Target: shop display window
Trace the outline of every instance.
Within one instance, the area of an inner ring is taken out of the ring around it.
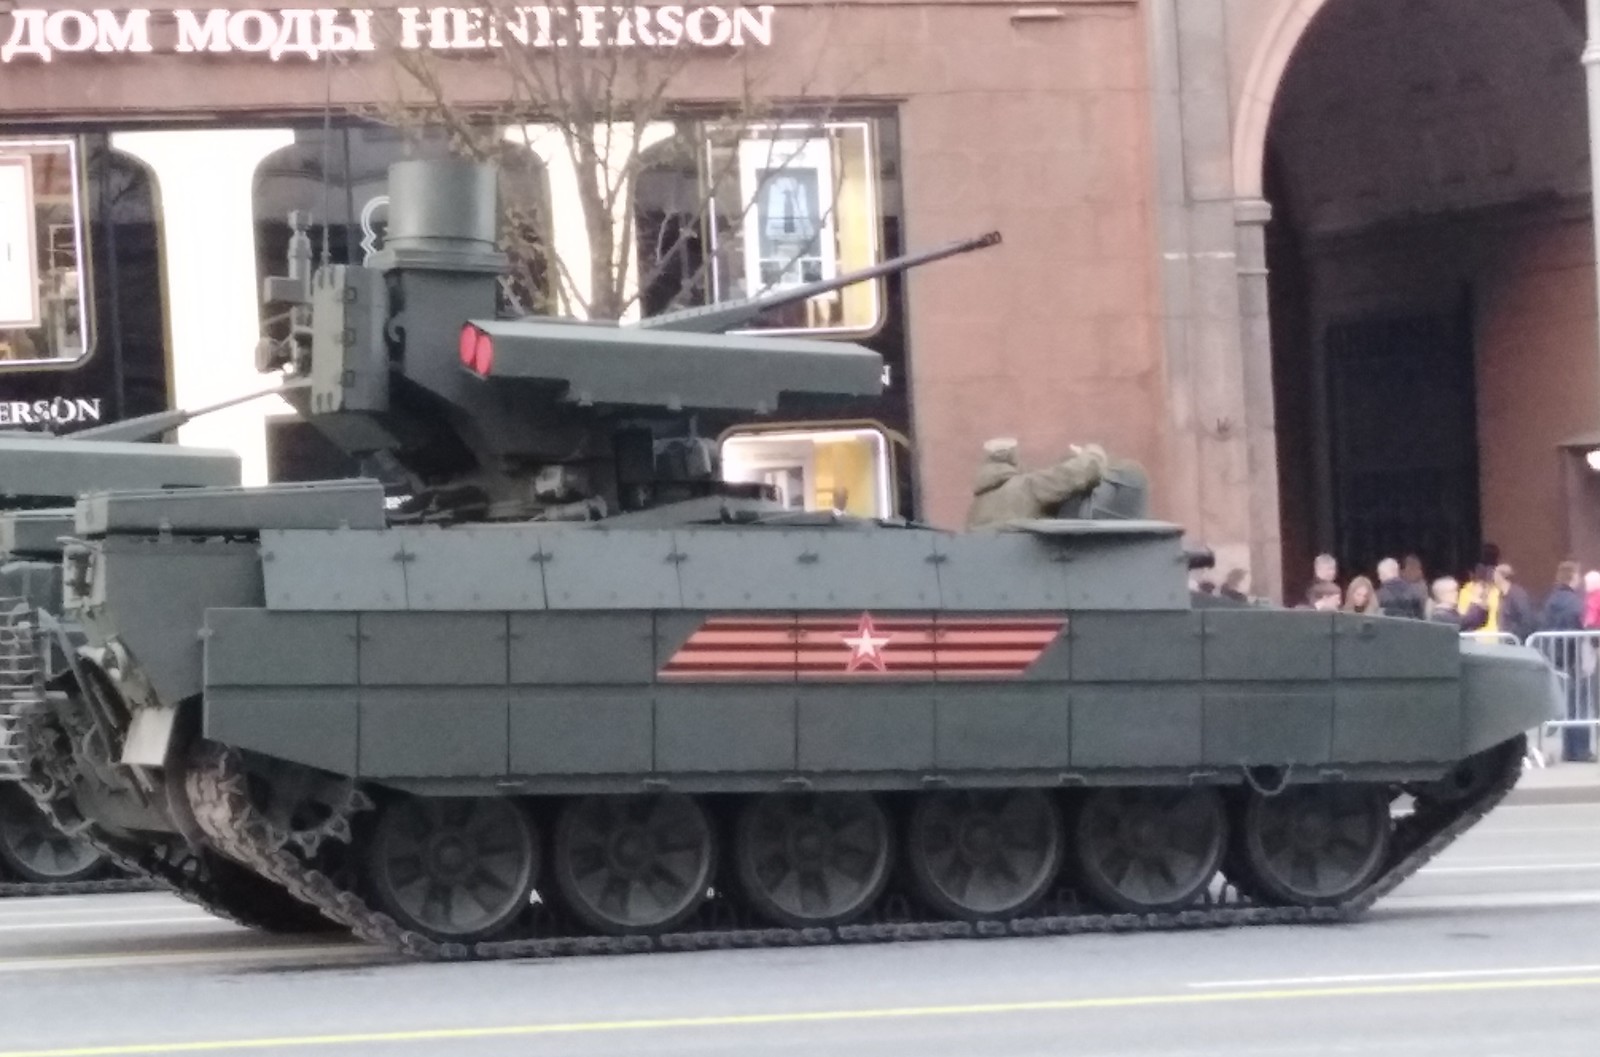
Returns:
[[[84,242],[83,200],[78,143],[71,139],[0,139],[0,362],[72,361],[81,358],[89,348]]]
[[[633,229],[639,312],[646,316],[682,307],[743,298],[867,267],[883,258],[883,233],[892,204],[880,139],[892,130],[892,119],[865,118],[756,124],[686,118],[673,123],[672,134],[646,148],[633,164]],[[267,159],[257,173],[255,210],[261,275],[275,274],[287,249],[290,211],[306,213],[319,258],[326,238],[330,261],[361,264],[382,247],[387,218],[386,169],[395,161],[445,149],[443,140],[374,124],[298,130],[295,143]],[[563,254],[559,227],[551,224],[550,177],[534,152],[509,141],[502,166],[503,245],[514,257],[503,306],[509,313],[548,314],[551,310],[547,244],[569,270],[583,245]],[[876,333],[887,319],[885,283],[865,282],[770,313],[755,328],[866,336]]]
[[[881,428],[867,427],[838,429],[797,427],[756,429],[731,432],[721,443],[722,477],[729,482],[766,484],[787,508],[798,511],[834,510],[860,517],[890,517],[896,514],[889,439]]]
[[[840,274],[865,268],[882,260],[883,210],[875,132],[880,121],[854,120],[747,125],[732,131],[716,131],[707,136],[706,169],[716,205],[710,218],[711,284],[716,301],[732,300],[832,279]],[[871,280],[773,312],[759,328],[860,336],[877,332],[885,318],[883,282]]]

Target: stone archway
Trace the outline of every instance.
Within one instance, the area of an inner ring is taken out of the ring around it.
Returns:
[[[1272,12],[1249,64],[1241,88],[1234,122],[1232,162],[1233,182],[1236,197],[1245,200],[1263,200],[1266,144],[1273,104],[1290,60],[1312,21],[1325,5],[1338,0],[1287,0]]]
[[[1369,0],[1285,0],[1267,21],[1240,88],[1231,137],[1233,185],[1240,212],[1241,339],[1270,345],[1287,588],[1292,592],[1311,551],[1331,546],[1361,567],[1398,548],[1431,548],[1435,566],[1456,572],[1483,534],[1527,562],[1530,585],[1538,586],[1566,544],[1551,525],[1559,491],[1556,443],[1597,419],[1593,261],[1579,29],[1565,0],[1487,0],[1469,5],[1423,0],[1398,5]],[[1386,487],[1416,508],[1396,520],[1369,499]],[[1304,422],[1283,415],[1296,401],[1310,410]],[[1421,423],[1455,421],[1430,435]],[[1431,523],[1431,506],[1452,508]],[[1447,531],[1449,518],[1474,524]]]

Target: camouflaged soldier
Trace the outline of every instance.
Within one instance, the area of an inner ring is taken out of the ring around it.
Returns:
[[[985,457],[974,485],[974,496],[967,519],[968,530],[993,527],[1017,520],[1053,517],[1060,504],[1071,496],[1087,492],[1099,484],[1107,467],[1107,455],[1099,445],[1073,446],[1068,457],[1048,468],[1023,473],[1018,466],[1018,442],[1011,438],[997,438],[984,443]]]

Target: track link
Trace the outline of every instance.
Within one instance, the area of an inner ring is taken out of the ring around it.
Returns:
[[[207,746],[197,755],[186,784],[199,825],[220,851],[279,885],[364,940],[414,958],[432,960],[539,958],[582,955],[892,942],[954,938],[1057,935],[1349,921],[1363,913],[1480,820],[1511,790],[1520,774],[1521,750],[1509,743],[1490,752],[1502,754],[1503,762],[1473,794],[1447,804],[1427,804],[1398,822],[1388,865],[1372,884],[1339,905],[1313,908],[1256,905],[1241,898],[1222,899],[1179,912],[1141,915],[1083,913],[1024,917],[994,922],[888,921],[823,928],[706,928],[650,937],[545,936],[470,944],[441,943],[406,928],[292,852],[288,839],[251,806],[238,756],[222,746]]]
[[[262,931],[299,933],[329,927],[313,912],[262,883],[248,869],[209,850],[198,854],[180,839],[151,845],[128,846],[89,826],[79,827],[82,838],[108,859],[111,868],[122,873],[123,877],[71,882],[0,882],[0,897],[57,896],[101,893],[167,891],[213,915],[241,926]],[[26,779],[21,782],[49,823],[65,832],[69,828],[49,795],[39,795]],[[40,755],[50,750],[26,741],[28,774]]]
[[[0,882],[0,897],[39,897],[105,893],[168,892],[212,915],[246,928],[276,933],[299,933],[332,927],[331,923],[321,922],[302,905],[285,905],[288,900],[270,898],[263,885],[239,884],[241,873],[247,882],[259,880],[238,864],[211,856],[197,855],[185,846],[162,844],[131,852],[91,831],[83,836],[109,860],[111,866],[125,877],[64,883]]]

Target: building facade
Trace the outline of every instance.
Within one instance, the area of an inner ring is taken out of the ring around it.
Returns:
[[[1013,433],[1034,463],[1091,439],[1148,465],[1157,514],[1181,521],[1229,567],[1251,568],[1260,593],[1297,592],[1318,549],[1365,567],[1385,554],[1417,551],[1433,570],[1459,571],[1490,539],[1536,583],[1566,553],[1600,564],[1576,507],[1592,489],[1582,438],[1600,428],[1600,378],[1581,5],[1574,0],[1088,0],[878,3],[524,8],[507,34],[558,69],[565,56],[673,45],[672,115],[637,131],[652,157],[634,186],[635,312],[827,275],[950,239],[999,229],[1004,245],[876,285],[767,325],[862,339],[886,355],[886,398],[844,412],[910,438],[899,481],[902,505],[935,524],[960,523],[983,439]],[[0,275],[0,417],[24,428],[216,402],[263,386],[254,366],[260,279],[278,270],[295,210],[309,214],[332,259],[355,260],[381,241],[384,168],[419,146],[380,119],[407,95],[387,49],[437,57],[439,84],[464,107],[495,108],[508,92],[483,20],[471,8],[283,9],[249,5],[32,8],[23,0],[0,6],[0,236],[30,253]],[[191,423],[182,439],[241,449],[256,478],[322,466],[316,447],[263,401]],[[571,156],[536,118],[517,126],[551,246],[572,261],[586,246]],[[778,460],[760,472],[808,497],[858,479],[846,446],[790,482]],[[660,269],[693,214],[692,276]],[[559,286],[535,266],[517,305]]]

